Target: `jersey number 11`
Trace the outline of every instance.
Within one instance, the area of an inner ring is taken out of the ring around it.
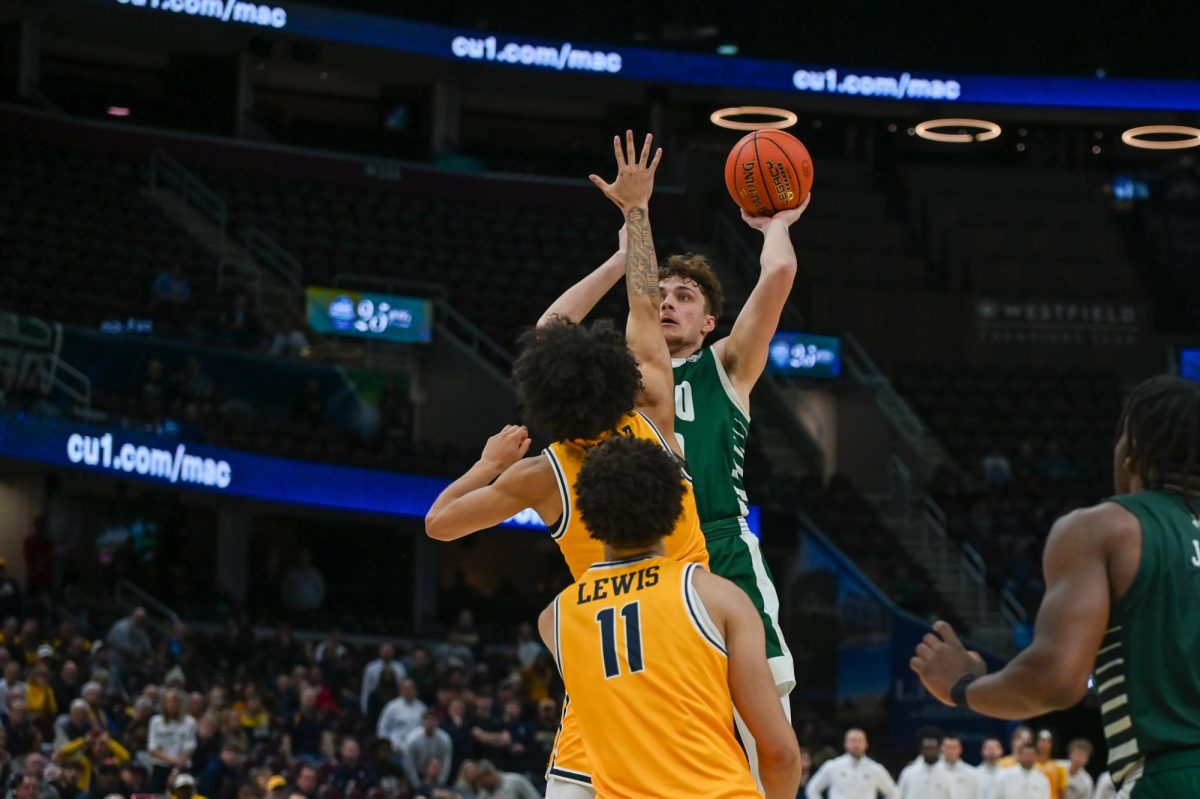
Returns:
[[[640,617],[640,603],[634,602],[620,608],[620,614],[625,624],[625,668],[628,673],[633,674],[644,670]],[[601,644],[604,670],[606,679],[621,676],[621,666],[618,656],[616,628],[616,608],[608,607],[599,611],[596,616],[600,629]]]

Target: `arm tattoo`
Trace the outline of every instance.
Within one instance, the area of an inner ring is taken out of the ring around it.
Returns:
[[[659,291],[658,265],[650,225],[645,208],[634,207],[627,214],[627,234],[626,279],[628,291],[631,296],[640,295],[658,297]]]

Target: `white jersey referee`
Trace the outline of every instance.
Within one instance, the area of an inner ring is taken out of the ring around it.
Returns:
[[[882,765],[866,756],[868,741],[864,730],[853,728],[846,732],[844,740],[844,755],[825,762],[807,784],[805,791],[806,799],[821,799],[827,795],[828,799],[877,799],[877,794],[882,794],[889,799],[897,798],[897,786],[888,772]]]

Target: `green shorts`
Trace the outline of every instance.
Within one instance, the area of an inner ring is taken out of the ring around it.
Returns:
[[[703,525],[711,572],[733,582],[745,591],[758,611],[765,633],[767,658],[780,697],[789,694],[795,687],[794,663],[779,624],[779,599],[766,563],[761,554],[759,542],[741,518],[714,521]]]
[[[1133,785],[1123,785],[1118,797],[1133,799],[1181,799],[1185,797],[1200,797],[1200,749],[1187,749],[1149,756],[1140,777],[1135,780],[1126,780]]]

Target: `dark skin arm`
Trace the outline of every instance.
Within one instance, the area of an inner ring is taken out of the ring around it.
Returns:
[[[1043,558],[1046,592],[1037,616],[1033,643],[1001,670],[987,676],[979,654],[967,651],[949,624],[940,620],[918,646],[910,664],[930,692],[944,704],[951,704],[950,689],[965,673],[980,675],[967,689],[968,706],[980,714],[1006,719],[1024,719],[1072,706],[1084,696],[1100,645],[1107,628],[1112,601],[1124,595],[1132,583],[1140,557],[1140,529],[1134,517],[1118,505],[1108,503],[1075,512],[1059,520],[1050,533]]]

